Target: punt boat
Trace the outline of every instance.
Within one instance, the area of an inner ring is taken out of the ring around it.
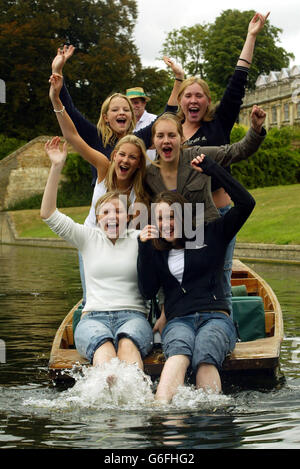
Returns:
[[[281,307],[272,289],[265,280],[260,277],[257,273],[241,261],[234,259],[231,281],[233,298],[233,319],[236,324],[240,337],[233,352],[224,361],[221,373],[222,380],[240,385],[244,382],[248,385],[257,383],[261,385],[262,378],[266,378],[265,384],[277,382],[280,377],[280,350],[284,332]],[[49,363],[49,371],[51,379],[57,382],[73,380],[71,370],[78,369],[85,366],[90,366],[86,359],[79,355],[74,344],[73,329],[75,316],[80,314],[80,300],[68,313],[57,330],[52,346]],[[154,380],[159,377],[164,363],[164,358],[160,344],[155,344],[153,350],[144,360],[144,372]]]

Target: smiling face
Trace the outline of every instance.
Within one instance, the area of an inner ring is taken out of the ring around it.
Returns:
[[[134,176],[135,173],[140,166],[141,152],[139,148],[135,144],[129,143],[123,143],[120,147],[114,154],[113,159],[115,166],[115,173],[118,181],[126,181],[130,182]]]
[[[185,121],[189,123],[200,123],[204,116],[210,103],[210,98],[207,97],[199,83],[193,83],[185,88],[180,98],[179,104],[185,117]]]
[[[119,238],[124,231],[127,225],[128,219],[127,211],[124,205],[119,198],[113,198],[102,204],[98,207],[96,216],[98,225],[105,233],[108,238],[113,242]]]
[[[174,207],[170,206],[167,202],[159,202],[155,208],[155,217],[157,226],[159,231],[160,237],[164,239],[168,242],[173,243],[181,236],[180,231],[180,224],[178,221],[178,217],[176,217]]]
[[[163,162],[170,163],[177,161],[179,157],[182,138],[174,121],[167,119],[161,119],[155,126],[155,130],[153,138],[153,142],[156,150],[159,156]]]
[[[117,96],[111,99],[107,112],[104,116],[104,120],[117,135],[121,137],[127,133],[133,117],[130,107],[126,99],[121,97]]]

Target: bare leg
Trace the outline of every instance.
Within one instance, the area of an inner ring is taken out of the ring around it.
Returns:
[[[124,361],[129,364],[132,364],[137,363],[138,367],[142,369],[143,371],[143,362],[141,356],[141,355],[138,349],[131,339],[124,337],[119,340],[118,344],[118,348],[117,355],[120,360]]]
[[[107,362],[116,357],[116,352],[113,343],[109,341],[107,341],[98,348],[94,354],[93,361],[93,366],[97,366]]]
[[[198,370],[196,376],[196,387],[204,389],[206,391],[210,390],[217,393],[220,393],[222,389],[220,376],[218,370],[214,365],[210,364],[203,363],[199,365]]]
[[[160,381],[156,392],[155,399],[159,401],[165,402],[169,402],[172,398],[176,391],[179,386],[184,384],[185,375],[190,362],[190,359],[185,355],[175,355],[167,359],[161,374]]]

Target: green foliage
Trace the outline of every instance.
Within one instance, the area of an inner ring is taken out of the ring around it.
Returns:
[[[243,185],[249,189],[260,187],[294,184],[300,182],[300,150],[299,146],[300,138],[300,129],[295,127],[284,127],[280,129],[274,128],[269,131],[263,143],[258,151],[248,159],[232,165],[232,173]],[[233,129],[231,135],[231,143],[240,140],[246,131],[244,127],[236,125]]]
[[[207,80],[213,83],[214,89],[217,93],[220,99],[236,64],[246,38],[249,22],[256,12],[252,10],[248,11],[230,10],[224,11],[208,28],[204,46],[204,55],[206,62],[205,71]],[[249,72],[248,87],[253,90],[258,75],[262,73],[268,74],[272,70],[278,70],[289,65],[289,60],[294,57],[293,54],[287,52],[276,44],[280,41],[279,35],[282,31],[281,29],[271,25],[268,19],[256,39],[255,50],[253,57],[252,64]]]
[[[15,138],[10,138],[2,134],[0,134],[0,160],[2,159],[19,148],[27,143],[26,141]]]
[[[242,11],[229,9],[224,11],[210,24],[196,24],[190,27],[185,27],[168,32],[160,52],[164,55],[169,55],[182,65],[187,75],[198,75],[206,80],[216,101],[221,98],[234,69],[246,39],[249,24],[256,11]],[[268,74],[272,70],[278,70],[289,65],[290,58],[294,58],[293,54],[287,52],[277,45],[280,40],[282,29],[272,26],[268,20],[256,38],[255,50],[248,78],[248,88],[253,89],[258,75],[262,73]]]
[[[207,25],[195,24],[194,26],[188,27],[181,27],[183,28],[173,30],[167,34],[167,37],[162,46],[161,54],[171,57],[181,64],[186,73],[191,76],[199,74],[202,79],[204,76],[204,43],[207,32]]]
[[[69,153],[62,173],[67,177],[67,181],[62,182],[58,193],[58,197],[57,201],[58,207],[66,207],[90,205],[92,198],[93,189],[91,185],[91,167],[81,156],[75,153]]]
[[[147,104],[146,110],[151,113],[158,114],[162,113],[164,109],[169,97],[174,84],[174,77],[170,77],[167,71],[163,70],[160,70],[155,67],[147,67],[140,70],[136,75],[132,83],[132,87],[135,86],[139,86],[143,88],[148,96],[152,99]]]
[[[76,48],[75,54],[64,69],[64,75],[70,87],[70,93],[77,107],[93,122],[97,122],[102,101],[113,91],[121,91],[131,86],[136,73],[141,70],[141,63],[132,37],[137,16],[136,0],[104,0],[100,1],[88,0],[53,0],[49,2],[42,0],[0,0],[0,63],[1,77],[6,83],[6,103],[0,106],[0,117],[2,132],[12,137],[20,137],[28,140],[39,135],[56,134],[58,125],[48,97],[49,85],[48,81],[51,70],[51,62],[58,48],[66,43],[73,44]]]

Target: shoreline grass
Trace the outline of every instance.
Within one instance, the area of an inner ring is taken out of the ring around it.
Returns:
[[[238,234],[237,242],[244,243],[255,243],[285,245],[292,244],[300,244],[300,184],[294,184],[292,185],[267,187],[254,189],[250,191],[256,201],[255,209],[247,221]],[[10,211],[9,213],[14,224],[19,237],[40,238],[58,238],[40,218],[39,209],[33,210]],[[71,207],[59,209],[64,213],[79,223],[83,223],[89,211],[89,206],[87,207]]]

